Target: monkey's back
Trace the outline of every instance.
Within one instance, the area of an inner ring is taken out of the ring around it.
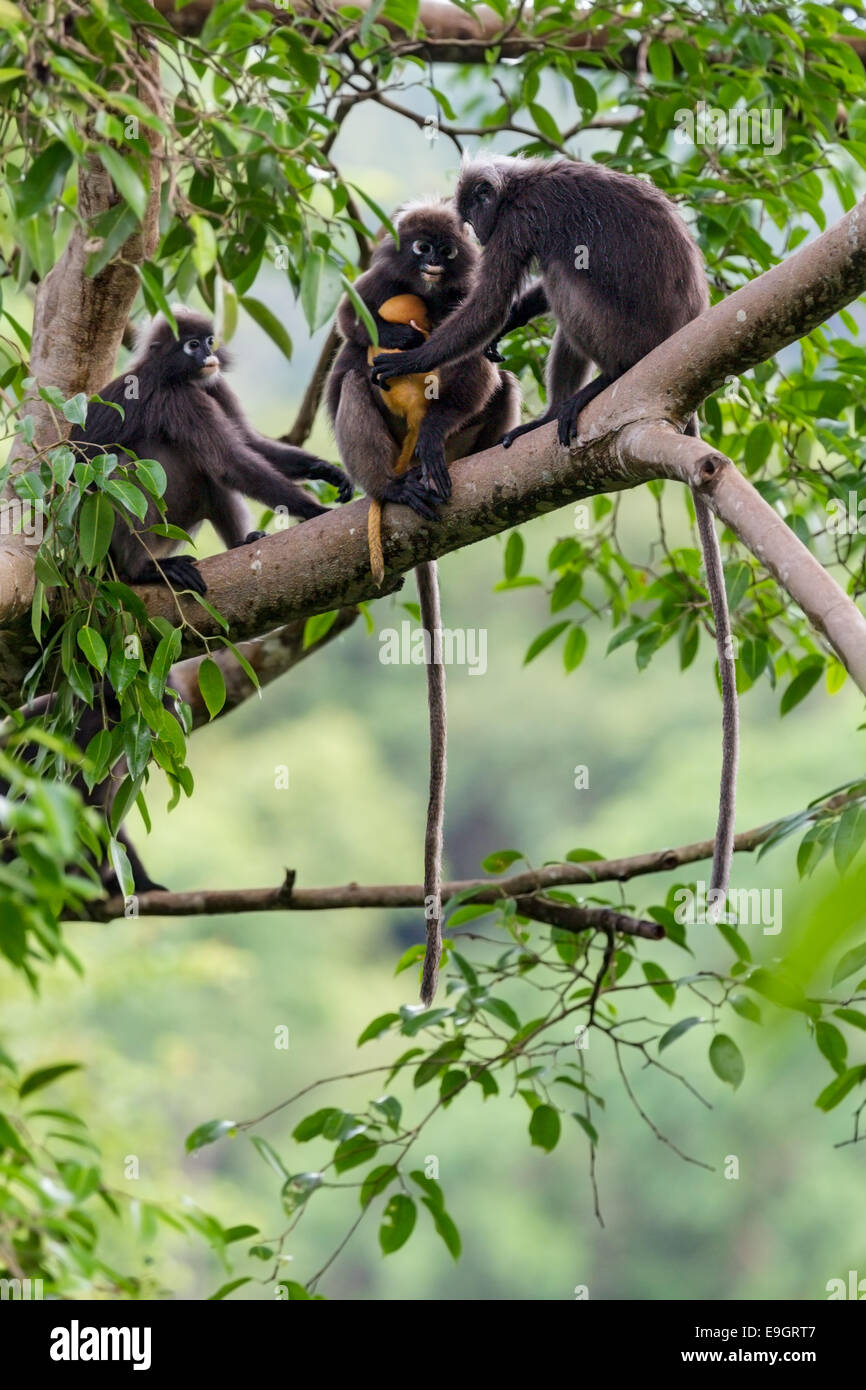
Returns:
[[[553,311],[569,338],[580,343],[602,369],[618,375],[704,310],[709,305],[703,256],[670,199],[650,182],[597,164],[566,161],[530,161],[516,176],[521,186],[521,201],[532,226],[537,229],[536,253]]]

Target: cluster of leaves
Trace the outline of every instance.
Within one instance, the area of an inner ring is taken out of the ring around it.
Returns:
[[[594,1077],[604,1070],[595,1049],[606,1046],[613,1051],[629,1099],[642,1119],[648,1121],[627,1074],[626,1061],[662,1071],[695,1094],[695,1084],[671,1069],[671,1049],[696,1027],[706,1030],[708,1067],[719,1080],[737,1090],[747,1075],[743,1052],[727,1028],[766,1023],[765,1011],[799,1015],[834,1074],[814,1103],[829,1112],[866,1081],[866,1062],[849,1059],[849,1044],[866,1032],[866,977],[851,983],[866,968],[866,944],[846,951],[832,969],[831,991],[849,982],[837,997],[807,995],[790,961],[756,964],[738,928],[723,921],[717,927],[735,956],[728,973],[705,970],[671,972],[638,952],[629,937],[612,948],[605,935],[536,927],[520,916],[513,900],[492,906],[454,901],[450,905],[449,932],[482,916],[493,919],[504,935],[503,946],[472,960],[461,950],[467,934],[446,941],[446,959],[453,966],[441,1002],[429,1008],[410,1005],[374,1018],[359,1036],[358,1047],[386,1039],[409,1044],[381,1068],[384,1088],[361,1109],[329,1105],[305,1113],[290,1132],[293,1145],[318,1144],[321,1163],[311,1169],[294,1148],[284,1157],[258,1133],[249,1135],[258,1153],[279,1179],[281,1207],[288,1222],[278,1239],[250,1249],[252,1258],[274,1262],[271,1279],[279,1282],[283,1253],[316,1192],[347,1185],[357,1187],[361,1218],[378,1211],[380,1249],[386,1256],[403,1247],[415,1231],[419,1204],[427,1209],[433,1228],[455,1260],[461,1252],[461,1238],[429,1156],[421,1169],[415,1156],[420,1136],[441,1112],[453,1106],[519,1096],[526,1107],[529,1145],[550,1154],[576,1125],[593,1153],[602,1141],[605,1100]],[[645,1006],[636,1020],[622,1015],[618,995],[627,976],[629,990],[641,989],[672,1013],[684,994],[699,1001],[700,1013],[656,1023]],[[667,938],[691,957],[688,931],[675,912],[690,884],[676,884],[649,915],[665,927]],[[187,1137],[189,1152],[256,1127],[257,1121],[214,1120],[202,1124]],[[419,967],[424,947],[414,946],[399,960],[396,973]],[[313,1297],[321,1275],[291,1286],[291,1298]],[[485,863],[499,872],[522,856],[504,850]],[[584,861],[602,857],[582,848],[567,857]],[[429,1089],[434,1093],[417,1114],[416,1093]],[[574,894],[559,890],[550,897],[574,904]]]
[[[41,1091],[80,1069],[78,1063],[59,1062],[19,1076],[13,1059],[0,1047],[0,1279],[22,1282],[8,1297],[77,1298],[95,1295],[125,1299],[152,1299],[171,1295],[155,1278],[121,1270],[104,1253],[118,1221],[128,1224],[143,1244],[151,1244],[160,1229],[202,1242],[229,1272],[229,1246],[255,1232],[255,1227],[224,1228],[214,1216],[191,1205],[181,1210],[135,1197],[132,1175],[114,1185],[107,1176],[101,1152],[81,1117],[68,1108],[44,1105]]]

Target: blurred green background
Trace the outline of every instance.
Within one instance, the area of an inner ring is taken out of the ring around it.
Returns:
[[[320,1287],[330,1297],[369,1299],[569,1299],[585,1283],[592,1298],[822,1298],[826,1281],[866,1267],[862,1206],[865,1146],[832,1147],[849,1136],[848,1106],[823,1117],[812,1100],[832,1077],[798,1014],[771,1028],[725,1020],[746,1055],[746,1080],[735,1096],[709,1070],[707,1029],[694,1029],[667,1057],[707,1098],[709,1109],[670,1077],[630,1069],[631,1085],[655,1123],[679,1148],[716,1168],[711,1174],[661,1144],[629,1103],[605,1043],[594,1039],[587,1058],[595,1085],[607,1096],[596,1163],[604,1229],[594,1216],[587,1141],[575,1124],[551,1156],[529,1147],[521,1104],[473,1101],[440,1114],[422,1139],[422,1154],[433,1154],[465,1249],[456,1267],[428,1222],[397,1257],[381,1256],[374,1221],[362,1225]],[[87,1066],[51,1094],[84,1107],[120,1187],[127,1155],[139,1156],[141,1196],[177,1202],[185,1194],[230,1223],[252,1221],[267,1236],[284,1229],[276,1179],[243,1136],[184,1158],[183,1137],[203,1120],[253,1117],[317,1078],[389,1062],[399,1049],[384,1040],[355,1052],[354,1041],[369,1019],[415,997],[415,972],[393,976],[394,962],[423,933],[420,913],[354,912],[114,922],[68,929],[88,972],[83,985],[64,967],[46,975],[38,1008],[17,981],[0,980],[6,1041],[25,1066],[65,1056]],[[542,588],[496,595],[505,537],[446,558],[441,566],[445,622],[488,630],[487,674],[448,670],[450,729],[446,874],[474,876],[485,853],[510,846],[537,863],[583,845],[614,857],[712,835],[718,781],[720,711],[706,637],[695,665],[682,674],[673,643],[638,673],[631,646],[604,659],[609,631],[591,625],[589,651],[577,673],[565,676],[557,646],[523,668],[523,653],[550,616]],[[377,639],[359,622],[335,643],[192,741],[196,797],[165,815],[163,789],[154,781],[152,835],[129,825],[152,875],[174,888],[268,886],[294,867],[301,885],[419,880],[426,794],[426,719],[422,669],[379,664]],[[777,694],[764,682],[744,696],[738,826],[744,829],[798,808],[862,768],[861,696],[848,684],[832,698],[820,688],[781,722]],[[384,206],[452,187],[455,151],[370,105],[345,127],[336,152],[344,171]],[[852,945],[863,922],[863,875],[853,871],[841,887],[826,864],[806,885],[797,882],[793,839],[756,865],[750,857],[735,862],[735,883],[784,889],[784,927],[776,938],[745,930],[756,957],[783,955],[806,930]],[[286,319],[297,348],[292,369],[251,321],[243,319],[234,342],[236,387],[259,428],[277,435],[288,428],[316,355],[282,274],[262,275],[254,292]],[[303,1281],[326,1260],[357,1212],[357,1191],[313,1202],[289,1245],[288,1277]],[[181,1297],[204,1298],[223,1280],[219,1267],[185,1240],[160,1237],[152,1252],[154,1278]],[[696,928],[694,962],[671,944],[652,948],[652,957],[674,973],[731,965],[730,951],[712,928]],[[309,1098],[259,1127],[293,1171],[314,1167],[325,1148],[293,1145],[289,1132],[314,1105]],[[649,497],[633,492],[620,500],[624,553],[640,560],[656,530]],[[524,527],[528,572],[544,573],[548,547],[573,526],[567,510]],[[375,1079],[323,1089],[318,1104],[361,1102],[385,1089]],[[371,608],[379,628],[400,624],[414,592],[410,578],[402,595]],[[654,996],[647,1016],[662,1027],[701,1007],[683,996],[671,1014]],[[684,500],[669,488],[664,510],[672,537],[686,534]],[[636,880],[624,897],[642,907],[664,897],[657,880]],[[333,459],[333,442],[321,417],[310,445]],[[589,766],[589,789],[573,789],[575,765]],[[289,1051],[273,1046],[278,1027],[290,1029]],[[729,1154],[740,1160],[737,1181],[723,1176]],[[288,790],[273,786],[278,766],[289,768]],[[132,1234],[117,1232],[129,1262]],[[240,1256],[238,1272],[261,1272]]]

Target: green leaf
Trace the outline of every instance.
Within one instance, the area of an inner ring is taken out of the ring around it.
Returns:
[[[359,318],[365,324],[372,346],[378,346],[378,330],[375,320],[364,302],[358,294],[353,285],[345,276],[341,276],[341,283],[347,294]]]
[[[671,1008],[676,1001],[676,989],[674,985],[668,982],[669,978],[668,973],[652,961],[646,961],[641,964],[646,979],[650,984],[654,992]]]
[[[824,1020],[818,1020],[815,1026],[816,1041],[819,1050],[837,1073],[844,1072],[848,1049],[845,1037],[836,1026]]]
[[[204,279],[215,264],[217,255],[217,247],[215,233],[212,225],[205,217],[198,215],[192,215],[189,219],[189,225],[194,234],[195,240],[192,252],[192,259],[200,278]]]
[[[674,72],[673,67],[673,57],[669,44],[661,40],[653,40],[649,46],[647,54],[649,68],[654,78],[658,81],[664,83],[669,83],[673,81]]]
[[[866,809],[857,805],[848,806],[839,819],[833,842],[833,853],[836,866],[840,874],[844,874],[858,854],[866,837]]]
[[[290,1175],[278,1154],[268,1142],[259,1136],[251,1136],[251,1141],[262,1158],[281,1179],[289,1181]]]
[[[344,284],[344,278],[339,269],[330,258],[321,253],[313,252],[305,258],[301,274],[300,298],[305,317],[311,333],[321,327],[331,318],[338,304]]]
[[[298,1142],[307,1142],[321,1134],[329,1118],[333,1115],[342,1113],[332,1107],[327,1107],[316,1111],[303,1119],[292,1132],[292,1137]]]
[[[360,1189],[360,1203],[362,1208],[366,1208],[374,1198],[382,1193],[398,1175],[398,1170],[396,1164],[384,1164],[376,1167],[367,1174]]]
[[[384,1254],[393,1253],[404,1245],[411,1235],[416,1223],[417,1211],[414,1200],[405,1194],[397,1193],[390,1198],[385,1208],[382,1223],[379,1230],[379,1242]]]
[[[859,1065],[840,1074],[823,1090],[815,1102],[816,1107],[827,1113],[837,1106],[849,1093],[855,1086],[862,1083],[866,1077],[866,1066]]]
[[[573,1117],[585,1132],[593,1145],[597,1146],[599,1142],[599,1137],[594,1125],[583,1115],[577,1112],[571,1112]]]
[[[213,659],[206,657],[200,662],[198,670],[198,685],[211,719],[215,717],[223,707],[226,699],[226,691],[225,682],[222,671]]]
[[[293,353],[293,347],[291,338],[280,319],[276,317],[270,309],[259,300],[248,296],[240,296],[240,303],[254,321],[271,339],[287,359],[291,360]]]
[[[225,1120],[214,1120],[200,1125],[187,1136],[185,1143],[185,1151],[190,1153],[215,1142],[227,1134],[233,1134],[236,1130],[236,1122]]]
[[[493,874],[501,874],[511,865],[524,857],[523,853],[513,850],[502,850],[491,854],[482,860],[481,867],[485,872]]]
[[[55,141],[48,144],[32,163],[22,182],[12,187],[16,214],[19,220],[23,221],[42,211],[59,199],[63,191],[66,175],[74,158],[71,152],[63,143]]]
[[[841,1008],[834,1011],[834,1015],[850,1025],[862,1030],[866,1031],[866,1015],[852,1009],[846,1008]]]
[[[364,1043],[377,1038],[390,1029],[395,1022],[401,1022],[399,1013],[390,1012],[377,1017],[363,1030],[357,1041],[356,1046],[360,1047]]]
[[[374,1157],[379,1146],[379,1142],[369,1135],[358,1134],[339,1144],[334,1153],[334,1166],[336,1172],[341,1173],[367,1162]]]
[[[31,1072],[21,1082],[18,1093],[21,1099],[46,1086],[63,1076],[73,1071],[82,1069],[80,1063],[60,1063]]]
[[[695,1026],[704,1022],[703,1018],[696,1016],[691,1016],[679,1021],[666,1031],[659,1041],[658,1046],[658,1052],[662,1051]]]
[[[87,397],[83,392],[79,392],[75,396],[64,402],[62,410],[65,419],[81,427],[85,425],[88,403]]]
[[[101,161],[121,197],[141,222],[147,212],[148,192],[139,174],[130,161],[124,158],[117,150],[107,145],[100,145],[98,153]]]
[[[583,659],[587,648],[587,635],[584,628],[573,624],[566,640],[563,652],[563,659],[566,672],[570,673],[578,667]]]
[[[728,1002],[737,1014],[753,1022],[760,1024],[762,1020],[760,1008],[752,999],[745,995],[738,994],[730,997]]]
[[[339,615],[339,609],[315,615],[306,620],[303,637],[303,649],[308,649],[324,637],[335,623]]]
[[[113,534],[115,515],[111,502],[101,491],[86,497],[79,513],[79,542],[83,561],[89,568],[93,568],[104,559],[108,552]]]
[[[564,620],[548,628],[536,637],[530,645],[524,658],[523,665],[528,664],[560,635],[570,624],[569,620]]]
[[[866,966],[866,943],[865,943],[847,952],[841,959],[835,968],[832,978],[832,983],[834,987],[852,974]]]
[[[511,580],[517,577],[521,569],[525,551],[524,539],[519,531],[513,531],[509,536],[505,547],[504,560],[504,572],[506,580]]]
[[[745,1064],[741,1053],[735,1042],[728,1035],[718,1034],[712,1039],[709,1050],[709,1059],[713,1070],[722,1081],[731,1085],[736,1092],[745,1076]]]
[[[436,1231],[440,1236],[454,1259],[458,1260],[461,1250],[461,1243],[459,1233],[453,1221],[444,1208],[429,1197],[424,1197],[421,1202],[430,1211]]]
[[[11,1123],[4,1115],[0,1113],[0,1153],[4,1149],[11,1149],[21,1154],[28,1154],[24,1146],[20,1136]]]
[[[216,1292],[209,1296],[208,1301],[217,1301],[223,1299],[236,1289],[252,1281],[251,1276],[242,1276],[222,1285]]]
[[[87,659],[101,674],[105,669],[108,658],[106,645],[100,633],[92,628],[85,626],[80,629],[77,634],[77,643]]]
[[[780,715],[784,716],[799,703],[805,699],[820,679],[824,666],[823,660],[818,659],[802,668],[786,689],[780,703]]]
[[[532,1145],[540,1147],[550,1153],[556,1146],[560,1137],[561,1129],[561,1121],[559,1112],[549,1105],[541,1104],[534,1109],[530,1118],[529,1131]]]
[[[528,109],[538,131],[556,146],[562,146],[562,135],[549,112],[539,104],[529,102]]]

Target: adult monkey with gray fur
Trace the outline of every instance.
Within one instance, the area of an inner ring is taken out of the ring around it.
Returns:
[[[467,162],[462,169],[455,197],[458,214],[471,225],[485,249],[474,293],[419,348],[374,359],[372,380],[384,387],[391,376],[428,371],[485,349],[495,361],[497,338],[543,312],[551,312],[558,323],[547,367],[548,409],[540,419],[506,432],[501,442],[506,448],[521,434],[556,419],[560,443],[568,446],[576,436],[581,409],[649,352],[708,307],[708,296],[702,255],[669,200],[650,183],[596,164],[496,156]],[[738,739],[738,713],[729,619],[719,545],[709,509],[697,492],[693,494],[715,626],[723,704],[723,752],[720,799],[711,881],[717,903],[728,886],[733,845]],[[520,294],[532,263],[537,262],[541,280]],[[600,370],[595,380],[587,381],[593,361]],[[697,435],[697,420],[693,416],[686,433]]]
[[[405,505],[432,522],[452,490],[448,462],[491,446],[519,420],[519,390],[514,377],[495,368],[480,352],[469,354],[459,367],[445,366],[431,378],[430,398],[418,430],[415,465],[402,474],[395,471],[407,423],[389,408],[387,395],[371,386],[368,362],[370,331],[347,296],[338,310],[338,327],[345,340],[329,377],[327,400],[341,458],[350,475],[374,501]],[[370,267],[353,286],[375,321],[380,348],[403,348],[423,341],[424,333],[410,324],[383,318],[379,310],[399,296],[412,296],[421,301],[432,331],[473,292],[479,256],[451,206],[438,200],[406,206],[394,216],[399,246],[389,236],[376,246]],[[430,644],[427,679],[430,732],[430,779],[425,848],[425,900],[427,945],[422,976],[421,1000],[428,1005],[435,994],[441,950],[441,869],[446,761],[445,677],[441,651],[441,622],[437,566],[433,561],[415,567],[422,621]]]

